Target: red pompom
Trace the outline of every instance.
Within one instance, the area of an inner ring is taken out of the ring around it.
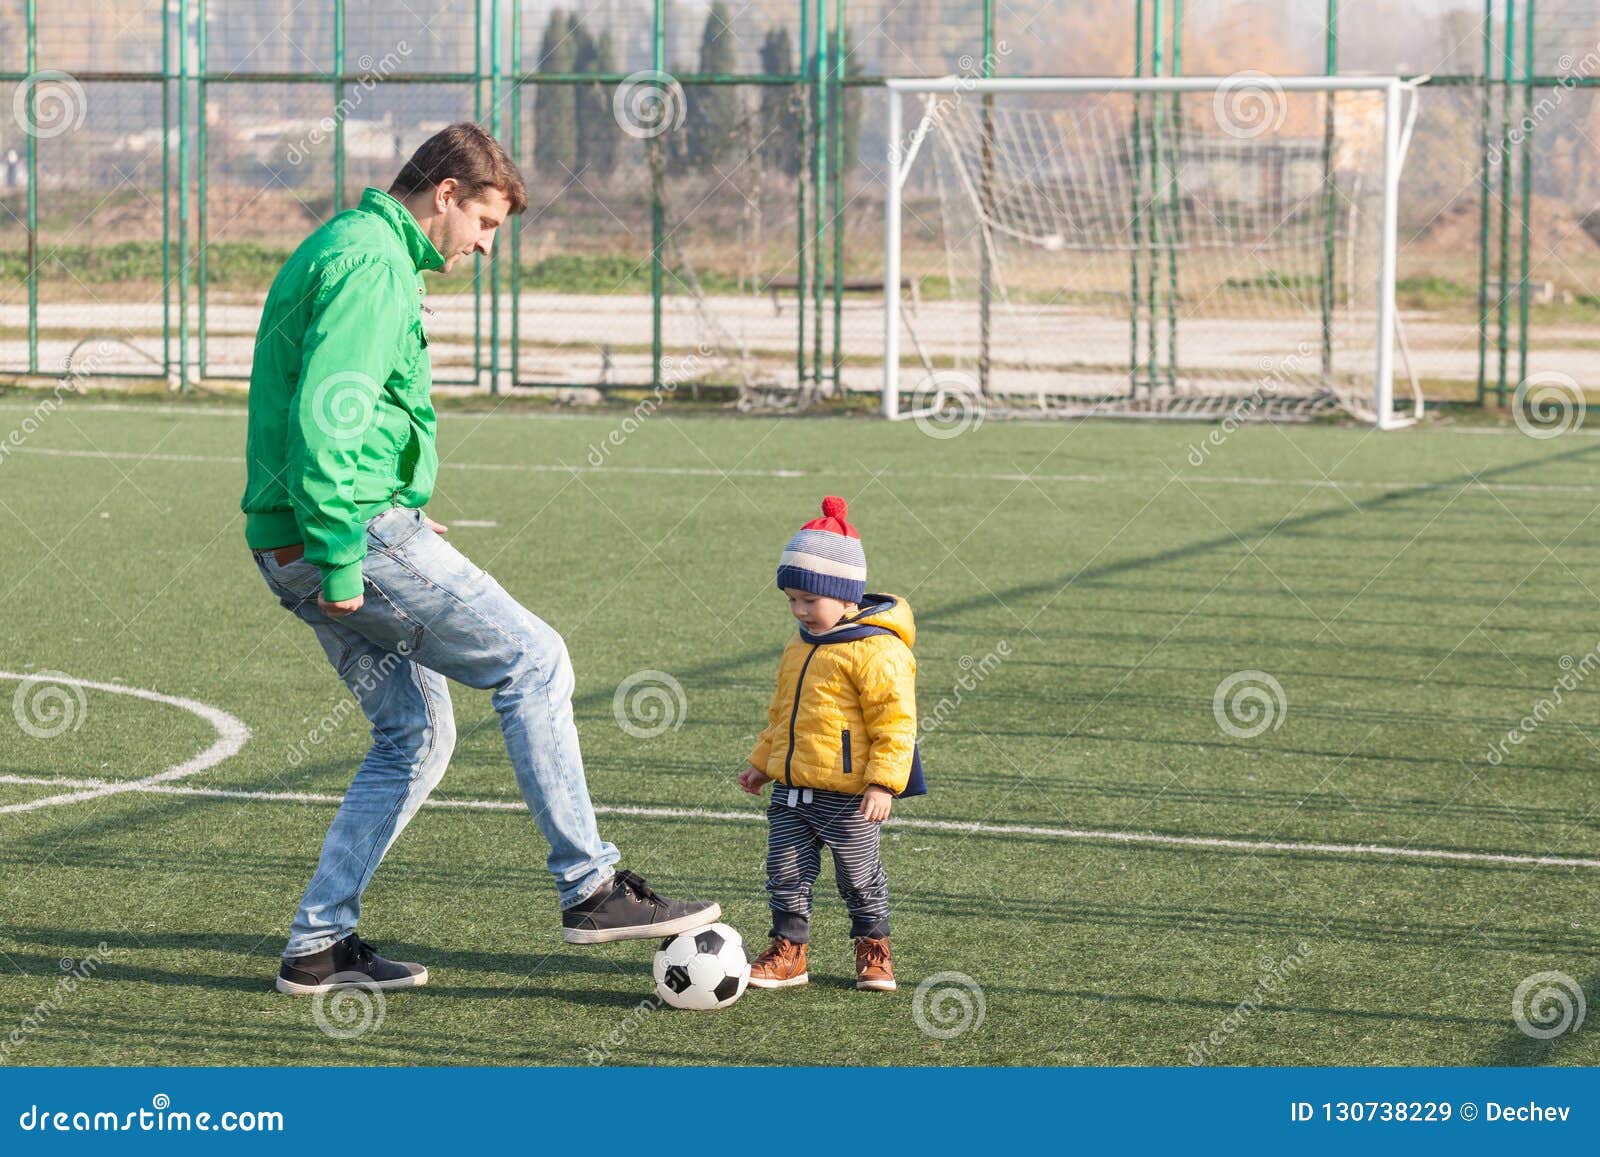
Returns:
[[[847,505],[844,499],[836,496],[828,496],[823,499],[821,507],[824,517],[836,519],[842,521],[846,520]]]

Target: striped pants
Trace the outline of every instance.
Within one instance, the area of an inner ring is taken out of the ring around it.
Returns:
[[[772,936],[781,936],[795,943],[808,943],[813,885],[821,868],[821,848],[825,845],[832,851],[837,887],[851,917],[851,936],[880,938],[889,935],[888,883],[880,854],[880,826],[859,815],[861,796],[821,790],[790,788],[776,783],[768,810],[769,834],[766,887],[773,916]]]

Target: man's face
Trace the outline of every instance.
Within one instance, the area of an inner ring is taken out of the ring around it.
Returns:
[[[475,252],[490,256],[497,230],[509,215],[510,203],[503,191],[491,188],[471,199],[461,200],[455,194],[453,180],[448,180],[439,187],[436,207],[439,211],[437,235],[430,238],[444,258],[443,273],[449,274],[461,259]]]

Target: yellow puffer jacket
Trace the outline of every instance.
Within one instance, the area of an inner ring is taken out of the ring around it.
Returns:
[[[873,783],[898,794],[908,785],[916,742],[914,622],[909,604],[896,596],[868,594],[860,611],[823,635],[797,634],[784,648],[767,725],[748,760],[780,784],[860,795]]]

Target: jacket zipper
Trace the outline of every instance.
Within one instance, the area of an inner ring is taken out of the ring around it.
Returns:
[[[791,765],[796,743],[796,723],[805,674],[810,662],[821,645],[813,644],[811,650],[801,668],[797,680],[789,727],[789,740],[785,763],[785,780],[786,786],[792,787]]]
[[[849,728],[844,728],[842,732],[843,760],[844,773],[848,775],[853,774],[851,743],[851,732]]]

